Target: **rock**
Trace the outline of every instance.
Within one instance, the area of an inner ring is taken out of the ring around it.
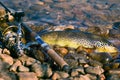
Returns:
[[[77,77],[75,77],[71,80],[92,80],[90,78],[85,75],[81,75]]]
[[[110,76],[106,76],[108,77],[107,80],[120,80],[120,76],[119,78],[118,74],[114,74]]]
[[[58,53],[59,53],[60,56],[64,57],[68,52],[68,50],[67,49],[62,47],[60,48],[61,47],[57,47],[53,49]]]
[[[38,80],[37,75],[36,77],[35,73],[31,72],[19,72],[17,75],[19,80]]]
[[[36,62],[37,61],[33,58],[29,57],[25,63],[25,66],[30,66]]]
[[[90,67],[88,67],[85,69],[86,73],[98,75],[102,74],[104,71],[100,66],[94,67],[88,66]]]
[[[69,74],[64,72],[59,71],[58,73],[58,71],[54,73],[52,77],[52,80],[54,80],[62,78],[68,78],[69,76]]]
[[[9,71],[11,71],[16,72],[19,65],[20,67],[22,64],[20,60],[16,60],[12,66],[10,67]]]
[[[31,66],[31,71],[35,72],[37,76],[41,78],[42,77],[48,78],[52,75],[52,71],[48,64],[38,64],[36,63]]]
[[[1,74],[3,72],[8,72],[8,70],[10,66],[9,64],[0,60],[0,70]]]
[[[70,66],[71,67],[73,68],[78,66],[78,61],[73,59],[64,59]]]
[[[90,78],[85,75],[80,75],[80,80],[90,80]]]
[[[5,48],[5,50],[4,48],[2,53],[5,54],[10,55],[10,51],[9,50]]]
[[[36,4],[43,5],[45,5],[45,3],[41,1],[37,1]]]
[[[17,80],[17,78],[15,74],[11,72],[1,72],[0,75],[0,79],[3,80]]]
[[[94,60],[89,60],[89,65],[94,67],[99,66],[103,67],[103,64],[101,62]]]
[[[86,74],[86,76],[90,78],[92,80],[97,80],[97,76],[93,74]]]
[[[80,74],[85,74],[84,69],[83,67],[79,66],[77,68],[73,68],[71,71],[71,73],[70,73],[72,77],[78,76]]]
[[[102,75],[99,75],[100,80],[106,80],[106,78],[104,74],[100,74]]]
[[[109,70],[109,74],[118,74],[120,77],[119,73],[120,75],[120,69],[119,68],[117,69]]]
[[[0,49],[0,54],[2,54],[3,53],[3,49],[1,47]]]
[[[22,65],[30,66],[30,65],[34,64],[37,60],[33,58],[26,55],[24,55],[18,58],[22,63]]]
[[[22,65],[18,66],[18,71],[23,72],[29,72],[29,68],[26,67]]]
[[[112,56],[108,53],[100,52],[102,53],[92,53],[88,55],[94,60],[96,60],[104,64],[109,63],[111,60],[112,62],[113,57],[112,59]]]
[[[73,69],[74,70],[81,74],[85,74],[84,69],[83,67],[79,66]]]
[[[6,54],[0,54],[0,59],[4,62],[9,63],[7,64],[12,65],[13,63],[13,58],[10,56]]]
[[[79,72],[74,69],[71,71],[71,76],[74,77],[79,75]]]
[[[120,64],[120,63],[110,63],[106,64],[103,66],[104,70],[109,71],[107,70],[114,69],[118,69]]]
[[[88,62],[88,60],[87,59],[83,57],[84,58],[79,58],[78,61],[79,64],[87,64]]]

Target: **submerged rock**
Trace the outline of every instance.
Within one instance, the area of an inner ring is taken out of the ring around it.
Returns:
[[[37,75],[36,77],[35,73],[31,72],[19,72],[17,75],[19,80],[38,80]]]
[[[7,64],[12,65],[13,63],[13,59],[10,55],[4,54],[0,54],[0,59],[4,62],[9,63]]]
[[[90,67],[92,66],[88,67],[85,69],[86,74],[87,73],[98,75],[102,74],[104,71],[100,66],[94,67]]]
[[[36,63],[31,66],[31,71],[32,71],[36,73],[37,77],[44,78],[49,78],[52,74],[53,73],[51,68],[50,68],[49,64],[38,64]]]
[[[59,71],[55,72],[54,73],[52,77],[52,80],[55,80],[63,78],[64,79],[65,78],[66,80],[69,76],[69,74],[64,72],[57,72]]]
[[[96,60],[104,64],[107,63],[108,63],[113,60],[112,56],[108,53],[102,52],[104,53],[92,53],[88,55],[94,60]]]

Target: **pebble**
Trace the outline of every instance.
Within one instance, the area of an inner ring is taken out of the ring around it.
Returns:
[[[74,77],[79,75],[79,72],[74,69],[71,71],[71,76]]]
[[[22,65],[21,65],[19,66],[18,67],[18,71],[21,72],[29,72],[29,68]]]
[[[78,66],[78,61],[73,59],[64,59],[70,66],[71,67],[73,68]]]
[[[120,77],[119,73],[120,75],[120,69],[119,68],[117,69],[109,70],[109,74],[118,74]]]
[[[16,60],[12,66],[10,67],[9,71],[16,72],[19,65],[20,67],[22,64],[20,60]]]
[[[66,80],[69,76],[69,74],[65,72],[57,71],[55,72],[54,73],[52,77],[52,80],[56,80],[62,78],[66,78]]]
[[[2,54],[3,53],[3,49],[1,47],[0,49],[0,54]]]
[[[36,63],[31,66],[31,71],[35,72],[37,76],[38,77],[42,78],[43,77],[49,78],[52,74],[53,73],[52,70],[48,64],[40,64]]]
[[[31,72],[19,72],[18,74],[17,72],[18,80],[38,80],[37,75],[36,77],[35,73]]]
[[[89,65],[94,67],[99,66],[103,67],[103,64],[101,62],[94,60],[89,60],[89,64],[88,62]]]
[[[93,74],[86,74],[86,76],[90,78],[92,80],[97,80],[97,76]]]
[[[120,80],[120,76],[119,78],[118,74],[114,74],[110,76],[108,76],[107,80]]]
[[[0,79],[3,80],[17,80],[17,78],[15,74],[11,72],[1,72],[0,75]]]
[[[3,49],[2,53],[5,54],[10,55],[10,51],[9,50],[5,48],[6,49]]]
[[[65,48],[63,47],[59,48],[61,47],[57,47],[53,49],[58,53],[59,53],[59,56],[60,54],[63,58],[68,52],[69,51]]]
[[[112,62],[113,57],[112,59],[112,56],[108,53],[100,52],[102,53],[92,53],[88,55],[94,60],[96,60],[104,64],[109,63],[111,60]]]
[[[25,66],[30,66],[36,62],[37,61],[33,58],[29,57],[25,63]]]
[[[100,66],[94,67],[89,66],[89,68],[88,66],[85,70],[86,73],[98,75],[102,74],[104,71]]]
[[[88,60],[87,59],[83,57],[84,58],[79,58],[78,61],[79,64],[87,64],[88,62]]]
[[[75,71],[79,72],[81,74],[85,74],[84,68],[80,66],[77,67],[72,70]]]
[[[9,63],[7,64],[12,65],[13,63],[13,58],[10,56],[6,54],[0,54],[0,59],[4,62]]]

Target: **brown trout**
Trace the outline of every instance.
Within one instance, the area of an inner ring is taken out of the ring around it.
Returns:
[[[118,52],[118,49],[111,43],[107,40],[101,37],[90,33],[78,31],[70,30],[72,31],[53,31],[46,33],[45,33],[41,35],[40,35],[43,40],[50,45],[56,45],[69,47],[74,48],[83,47],[89,49],[94,49],[95,52],[107,52],[111,54],[111,53],[115,53],[114,54]]]

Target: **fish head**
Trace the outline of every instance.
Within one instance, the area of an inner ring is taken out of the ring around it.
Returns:
[[[103,45],[105,46],[96,47],[95,52],[104,52],[109,53],[112,57],[116,57],[118,54],[118,50],[115,46],[109,45]]]

